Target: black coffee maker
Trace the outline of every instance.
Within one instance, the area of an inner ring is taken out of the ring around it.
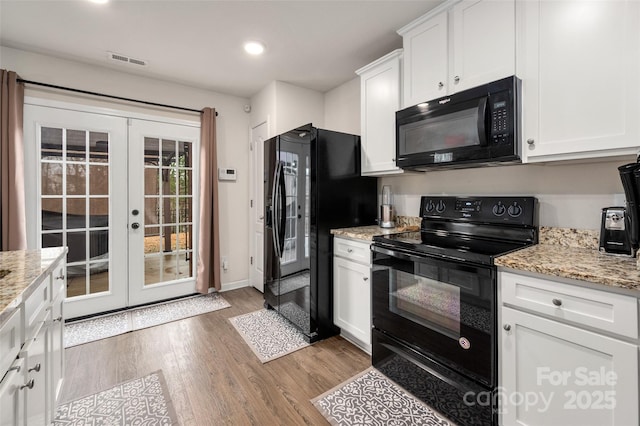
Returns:
[[[603,209],[603,214],[600,241],[600,250],[607,252],[635,256],[640,243],[640,162],[623,165],[618,168],[626,199],[626,209],[616,210],[621,208],[609,208]],[[621,213],[624,217],[624,223],[619,223]]]

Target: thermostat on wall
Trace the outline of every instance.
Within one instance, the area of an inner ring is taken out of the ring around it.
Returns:
[[[236,181],[236,169],[234,168],[218,168],[218,179],[221,181]]]

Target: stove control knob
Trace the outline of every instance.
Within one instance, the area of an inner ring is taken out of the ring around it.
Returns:
[[[513,217],[517,217],[521,215],[522,213],[522,207],[520,206],[516,203],[512,204],[514,205],[509,206],[508,210],[508,214]]]
[[[446,207],[445,202],[444,204],[443,200],[439,200],[438,204],[436,206],[436,211],[439,213],[445,212],[444,211]]]
[[[498,202],[498,203],[494,205],[492,210],[494,215],[497,216],[503,216],[506,211],[506,207],[501,203],[503,202]]]
[[[431,212],[435,209],[435,205],[432,200],[429,200],[426,206],[426,210],[427,212]]]

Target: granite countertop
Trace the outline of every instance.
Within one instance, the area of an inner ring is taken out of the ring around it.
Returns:
[[[346,228],[332,229],[330,233],[336,236],[366,241],[372,241],[374,236],[381,235],[388,235],[408,231],[416,231],[420,228],[416,226],[397,226],[393,228],[382,228],[376,225],[372,225],[370,226],[366,226]]]
[[[597,248],[598,243],[595,237],[598,231],[582,231],[573,229],[553,228],[546,228],[540,227],[540,244],[533,246],[496,258],[495,265],[516,270],[538,273],[563,278],[573,279],[602,285],[612,288],[636,291],[640,290],[640,271],[636,267],[636,258],[615,256],[599,252]]]
[[[4,322],[36,288],[42,281],[48,273],[52,272],[54,264],[65,255],[67,251],[66,247],[56,247],[37,250],[25,250],[0,252],[0,272],[0,277],[0,323],[0,327]]]

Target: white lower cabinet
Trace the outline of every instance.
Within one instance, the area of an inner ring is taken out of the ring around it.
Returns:
[[[519,299],[504,297],[520,280],[517,274],[501,273],[502,305],[500,315],[500,380],[501,424],[507,426],[517,425],[521,426],[550,425],[576,426],[637,425],[639,421],[638,404],[638,355],[637,334],[634,339],[624,338],[609,332],[569,322],[563,318],[571,314],[581,290],[586,291],[581,300],[583,308],[593,302],[598,315],[597,304],[608,300],[608,296],[627,297],[638,307],[634,297],[617,295],[548,280],[525,277],[521,280],[527,283],[528,293],[517,291]],[[545,299],[547,287],[553,283],[553,297],[548,297],[548,304],[556,311],[551,314],[545,313],[547,306],[540,305],[541,311],[531,310],[532,303],[525,307],[521,306],[533,300],[537,303]],[[541,284],[539,291],[535,291],[535,280]],[[514,303],[513,307],[504,305]]]
[[[0,327],[0,346],[2,350],[1,360],[6,367],[0,373],[0,426],[32,426],[49,425],[53,421],[64,374],[63,317],[63,305],[66,292],[65,264],[63,258],[54,267],[53,272],[46,276],[36,287],[32,294],[27,297],[16,312]],[[5,362],[5,358],[13,357],[10,366]]]
[[[370,270],[370,244],[341,238],[334,237],[334,246],[333,282],[334,286],[334,324],[341,328],[341,335],[367,352],[371,353],[371,293]],[[368,253],[368,260],[363,260],[362,253]]]

